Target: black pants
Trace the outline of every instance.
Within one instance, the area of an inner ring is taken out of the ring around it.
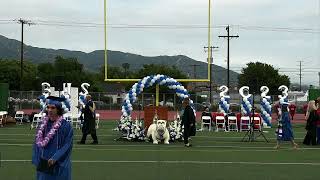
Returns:
[[[91,136],[93,140],[94,143],[98,143],[97,135],[96,134],[96,130],[91,130],[91,132],[85,133],[87,132],[83,133],[81,140],[81,143],[85,143],[87,135],[90,134],[91,134]]]
[[[307,131],[307,135],[306,133],[305,137],[303,141],[303,144],[308,145],[310,145],[311,142],[311,145],[315,145],[317,144],[316,141],[316,134],[317,136],[316,131],[316,127],[314,126],[312,127],[311,128],[311,129]]]
[[[188,144],[189,143],[188,139],[190,136],[190,127],[183,126],[185,127],[183,135],[184,139],[184,144]]]

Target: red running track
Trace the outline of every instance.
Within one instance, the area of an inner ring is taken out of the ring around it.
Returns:
[[[116,120],[120,119],[121,113],[121,111],[119,110],[97,110],[97,114],[98,112],[100,115],[100,119],[103,120]],[[295,115],[292,122],[295,123],[304,123],[306,122],[304,118],[305,118],[304,114],[295,114]],[[169,110],[168,115],[169,120],[173,120],[177,112],[175,111],[170,111]],[[138,118],[139,114],[139,111],[133,111],[132,113],[132,117],[133,119]],[[26,113],[24,114],[30,114],[33,112],[39,112],[31,109],[24,109],[22,110]],[[197,116],[196,117],[197,121],[200,121],[201,115],[202,112],[197,112]],[[272,122],[275,122],[277,116],[274,112],[272,115]],[[144,113],[142,110],[140,113],[140,118],[142,118],[144,117]]]

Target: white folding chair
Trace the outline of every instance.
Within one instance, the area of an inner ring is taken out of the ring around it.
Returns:
[[[64,119],[72,125],[72,114],[68,112],[68,113],[63,114]]]
[[[204,125],[208,125],[208,130],[211,131],[211,117],[209,116],[202,116],[201,119],[201,129],[203,130],[204,129]]]
[[[226,131],[226,127],[225,124],[226,120],[225,122],[225,117],[223,116],[216,116],[216,132],[218,132],[220,130]]]
[[[244,131],[242,130],[246,131],[250,130],[250,117],[248,116],[242,116],[240,120],[240,132]]]
[[[21,124],[23,123],[24,112],[22,111],[16,111],[15,117],[14,118],[16,121],[17,124],[19,120],[21,122],[18,124]]]
[[[237,120],[236,116],[228,116],[228,131],[237,131],[238,132]]]
[[[253,130],[256,130],[261,131],[262,130],[262,126],[261,119],[260,117],[254,117],[253,122]]]
[[[34,114],[30,129],[37,128],[40,122],[41,122],[42,114]]]
[[[96,129],[100,128],[99,127],[100,115],[99,113],[94,114],[96,115],[95,124],[96,122]]]
[[[76,117],[75,116],[72,120],[72,127],[75,123],[75,128],[77,129],[81,129],[81,117],[80,119],[81,114],[77,114]]]
[[[3,126],[3,125],[8,113],[7,111],[0,111],[0,122],[2,128]]]
[[[1,127],[3,127],[4,121],[4,116],[3,112],[0,112],[0,123]]]

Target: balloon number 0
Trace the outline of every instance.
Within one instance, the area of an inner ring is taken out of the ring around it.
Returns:
[[[248,99],[251,95],[249,92],[249,87],[248,86],[244,86],[239,89],[239,94],[244,98]],[[245,92],[247,92],[247,95],[245,95]]]

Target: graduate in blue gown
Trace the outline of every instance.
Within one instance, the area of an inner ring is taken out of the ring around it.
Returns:
[[[275,149],[279,149],[280,147],[280,142],[283,141],[290,141],[294,149],[297,149],[298,145],[294,142],[293,129],[292,131],[291,119],[290,119],[288,106],[289,104],[286,99],[285,101],[281,102],[280,101],[279,113],[280,111],[280,116],[279,125],[277,131],[277,144],[275,147]]]
[[[73,130],[71,124],[65,120],[62,116],[64,111],[62,104],[62,102],[66,99],[49,96],[47,99],[47,106],[46,110],[47,115],[43,118],[41,124],[38,129],[36,133],[36,138],[35,142],[33,146],[32,159],[32,163],[36,166],[37,170],[36,176],[37,180],[71,180],[71,156],[73,140]]]

